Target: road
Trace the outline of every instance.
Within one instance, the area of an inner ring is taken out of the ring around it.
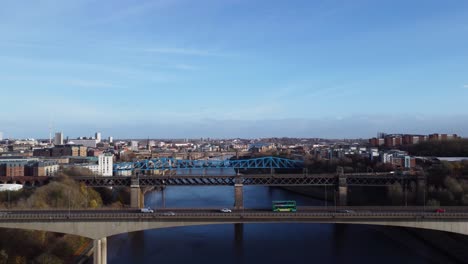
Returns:
[[[183,221],[187,220],[220,221],[243,221],[248,220],[259,221],[263,219],[270,221],[278,220],[282,221],[293,220],[297,221],[304,220],[331,220],[335,221],[339,219],[374,220],[395,219],[393,220],[416,219],[468,219],[468,209],[461,207],[446,208],[444,213],[438,213],[432,208],[414,207],[402,208],[392,207],[377,207],[298,207],[297,212],[272,212],[271,209],[252,209],[234,210],[230,213],[226,213],[220,212],[220,208],[172,208],[158,209],[153,213],[143,213],[136,209],[112,210],[113,209],[79,210],[4,210],[0,211],[0,222],[23,221],[85,221],[108,220],[125,220],[132,221],[144,219],[154,221]]]

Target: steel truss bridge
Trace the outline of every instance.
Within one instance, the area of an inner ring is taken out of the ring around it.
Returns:
[[[248,175],[219,176],[207,175],[190,175],[158,176],[126,177],[121,176],[105,177],[92,177],[88,176],[72,177],[77,181],[91,187],[131,186],[136,180],[140,187],[165,186],[234,186],[235,184],[273,186],[335,186],[339,185],[356,186],[386,186],[398,183],[405,185],[423,179],[419,176],[412,176],[408,175],[402,176],[398,176],[390,174],[372,174],[362,173],[364,174],[341,175],[341,176],[330,174],[316,174],[312,175],[296,174]]]
[[[114,165],[114,171],[133,171],[137,170],[142,172],[147,171],[159,170],[188,169],[224,168],[241,169],[276,169],[299,168],[303,168],[303,161],[297,160],[293,160],[282,158],[274,157],[267,157],[239,160],[187,160],[171,158],[159,158],[136,161],[135,162],[119,163]]]

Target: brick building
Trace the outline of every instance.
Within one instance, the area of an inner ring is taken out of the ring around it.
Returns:
[[[58,145],[52,148],[42,149],[35,149],[33,153],[34,156],[49,157],[75,156],[87,157],[87,147],[78,145]]]
[[[6,161],[0,163],[0,176],[12,177],[17,176],[24,176],[25,172],[25,167],[27,163],[26,161]]]

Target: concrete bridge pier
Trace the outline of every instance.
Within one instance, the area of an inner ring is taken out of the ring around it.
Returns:
[[[93,263],[96,264],[107,264],[107,238],[105,237],[100,239],[95,239],[93,243],[93,248],[94,252],[93,254],[94,259]]]
[[[337,187],[338,195],[338,205],[341,206],[346,206],[347,204],[347,200],[348,188],[347,181],[346,177],[344,173],[344,169],[342,167],[338,167],[337,169],[338,183]]]
[[[243,209],[243,184],[237,183],[236,183],[234,187],[234,193],[235,199],[234,208],[237,209]]]
[[[130,200],[130,206],[133,208],[142,208],[144,205],[144,196],[139,185],[139,180],[137,179],[132,179],[130,189],[131,187]]]

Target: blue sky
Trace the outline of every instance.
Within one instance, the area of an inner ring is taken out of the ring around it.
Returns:
[[[8,137],[48,137],[50,125],[70,136],[90,135],[97,131],[116,137],[265,137],[274,136],[342,138],[347,137],[371,137],[379,131],[418,133],[446,132],[468,135],[468,1],[412,1],[400,0],[384,1],[362,0],[345,1],[329,0],[306,1],[192,0],[132,1],[114,0],[44,0],[38,1],[4,0],[0,2],[0,92],[1,96],[0,129]]]

